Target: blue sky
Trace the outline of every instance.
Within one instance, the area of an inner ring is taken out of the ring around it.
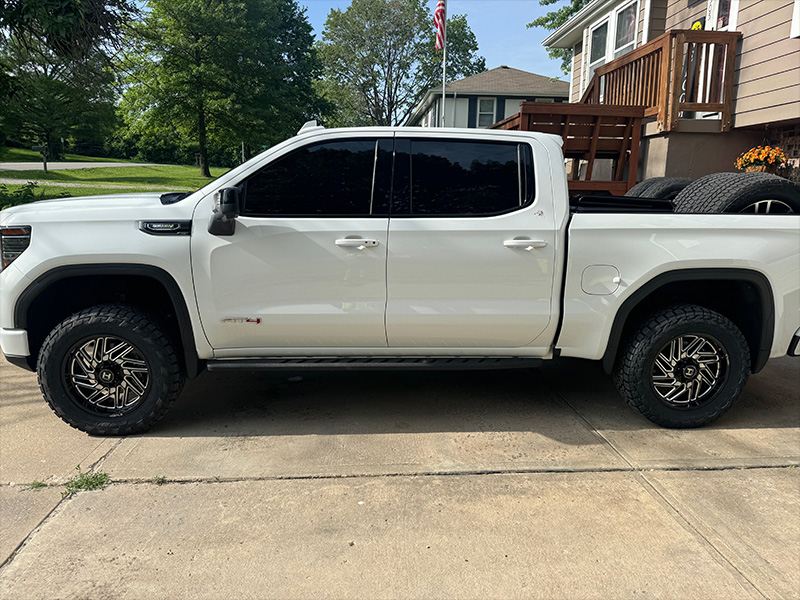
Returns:
[[[541,7],[537,0],[447,0],[448,14],[466,14],[468,23],[475,34],[479,45],[479,53],[486,58],[487,69],[505,65],[551,77],[569,80],[560,70],[560,61],[550,59],[541,43],[549,32],[540,28],[526,28],[526,24],[555,7]],[[346,9],[350,0],[298,0],[299,4],[307,7],[307,15],[316,35],[320,36],[331,8]],[[431,16],[432,27],[435,0],[427,0]]]

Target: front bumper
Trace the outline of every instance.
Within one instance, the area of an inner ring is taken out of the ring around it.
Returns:
[[[8,361],[15,365],[30,369],[29,360],[30,352],[29,348],[27,331],[20,329],[8,329],[2,328],[0,331],[0,348]]]

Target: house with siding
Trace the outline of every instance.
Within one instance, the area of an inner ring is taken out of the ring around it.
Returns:
[[[645,110],[639,179],[655,176],[699,176],[713,171],[731,171],[735,157],[752,146],[767,143],[780,145],[794,163],[800,167],[800,0],[593,0],[542,42],[546,47],[571,49],[570,102],[643,106]],[[708,152],[709,144],[714,144],[714,152]]]
[[[445,91],[446,95],[444,121],[445,127],[485,128],[519,111],[520,101],[552,102],[568,102],[569,86],[567,82],[502,65],[496,68],[447,84]],[[433,127],[442,125],[442,87],[438,86],[427,91],[407,122],[408,126]]]

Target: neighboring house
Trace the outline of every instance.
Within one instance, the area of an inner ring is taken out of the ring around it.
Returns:
[[[494,69],[450,83],[446,84],[445,127],[485,128],[519,111],[519,104],[523,101],[554,102],[568,102],[569,85],[567,82],[516,69],[504,65]],[[438,86],[429,90],[411,115],[406,125],[428,127],[441,126],[442,87]]]
[[[650,121],[644,126],[640,178],[663,175],[697,175],[720,170],[732,170],[735,156],[755,145],[772,142],[782,146],[794,163],[800,162],[800,0],[593,0],[542,42],[546,47],[571,49],[573,54],[569,101],[574,103],[629,104],[644,106]],[[715,143],[715,151],[709,154],[706,143]]]

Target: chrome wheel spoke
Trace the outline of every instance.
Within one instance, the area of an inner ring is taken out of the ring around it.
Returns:
[[[131,389],[135,394],[140,395],[144,394],[146,387],[135,375],[126,375],[123,380],[123,384],[125,384],[127,389]]]
[[[743,208],[740,212],[743,213],[766,214],[793,214],[794,212],[791,206],[784,201],[771,199],[767,199],[754,202]]]
[[[133,408],[148,393],[151,380],[150,367],[143,354],[131,343],[123,339],[111,336],[98,336],[80,344],[71,351],[66,366],[65,377],[69,388],[76,401],[90,406],[95,410],[103,413],[121,414]]]
[[[728,366],[727,354],[722,346],[714,339],[708,336],[695,334],[685,334],[669,340],[657,354],[652,364],[650,376],[652,389],[665,404],[674,408],[688,409],[700,406],[713,397],[725,380]]]
[[[700,337],[698,337],[688,344],[684,353],[686,356],[693,357],[697,354],[702,347],[707,343],[706,340]]]
[[[90,353],[85,349],[87,348],[83,347],[76,353],[75,358],[76,362],[83,368],[86,373],[89,373],[93,371],[94,364],[94,360]]]
[[[132,351],[134,351],[134,347],[130,344],[126,342],[121,342],[104,353],[104,360],[110,360],[115,362],[119,361]]]
[[[103,389],[97,389],[86,398],[87,401],[93,404],[97,404],[99,399],[103,398],[107,395]]]

